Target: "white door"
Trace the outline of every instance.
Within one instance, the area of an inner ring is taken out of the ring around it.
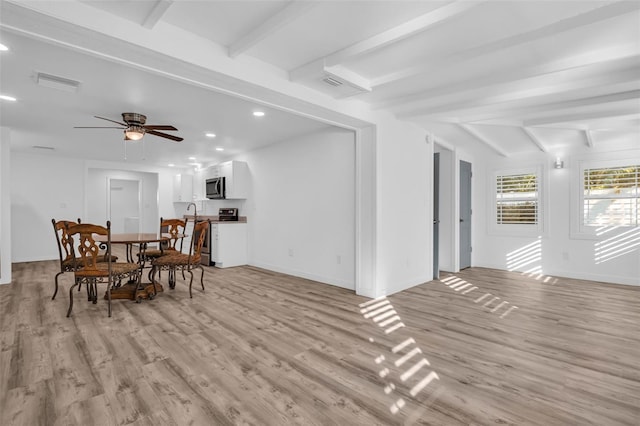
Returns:
[[[136,233],[140,232],[140,184],[139,180],[109,179],[108,204],[108,217],[111,222],[111,227],[112,233]]]

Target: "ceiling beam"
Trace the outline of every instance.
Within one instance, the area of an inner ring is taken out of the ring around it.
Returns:
[[[455,1],[433,10],[397,26],[369,38],[356,43],[348,47],[335,52],[325,57],[326,64],[330,66],[336,65],[344,62],[349,59],[375,51],[424,31],[443,23],[452,18],[464,13],[487,0],[480,1]]]
[[[612,47],[587,54],[575,56],[530,67],[516,67],[512,69],[494,72],[488,75],[448,85],[425,90],[414,94],[390,98],[376,103],[375,108],[389,108],[399,105],[405,105],[410,102],[418,103],[427,99],[432,100],[440,96],[450,97],[452,93],[473,92],[483,88],[494,88],[490,91],[503,93],[513,87],[521,88],[523,80],[555,75],[561,76],[563,73],[604,74],[610,75],[612,80],[622,70],[637,67],[640,63],[640,59],[636,42],[613,48]],[[375,78],[371,84],[375,86]]]
[[[142,26],[148,29],[152,29],[157,23],[172,4],[174,0],[157,0],[155,4],[150,12],[143,22]]]
[[[400,106],[394,109],[399,118],[422,116],[454,115],[467,122],[500,119],[513,116],[518,114],[523,115],[554,110],[625,101],[631,101],[640,98],[640,82],[637,77],[640,73],[640,68],[636,68],[582,79],[576,78],[571,80],[565,77],[566,82],[544,85],[540,83],[522,84],[525,82],[519,82],[513,85],[506,85],[499,90],[494,89],[472,90],[461,93],[450,92],[449,96],[428,98],[421,102]],[[448,100],[448,103],[437,103]]]
[[[589,129],[585,129],[584,132],[586,141],[589,148],[593,148],[595,144],[594,143],[593,136],[590,130]]]
[[[616,117],[629,115],[630,113],[628,109],[617,109],[613,110],[608,110],[593,112],[588,112],[560,115],[556,114],[524,121],[523,125],[529,127],[543,126],[552,124],[565,123],[588,121],[596,119]]]
[[[526,127],[521,127],[524,132],[528,137],[542,152],[546,153],[549,151],[548,150],[544,145],[540,139],[532,131],[532,130]]]
[[[354,72],[340,65],[334,66],[328,66],[324,67],[324,71],[329,75],[349,84],[365,92],[371,91],[369,81],[365,78]]]
[[[637,130],[640,135],[640,109],[639,112],[623,116],[612,117],[600,119],[590,120],[588,129],[591,131],[606,130]]]
[[[499,154],[505,157],[509,157],[508,153],[491,141],[480,134],[474,129],[468,125],[464,124],[458,124],[459,127],[479,141],[481,142]]]
[[[621,1],[609,4],[576,16],[561,20],[534,30],[514,35],[489,43],[462,51],[436,60],[432,59],[427,63],[408,68],[373,79],[371,83],[373,88],[384,85],[390,84],[438,69],[445,62],[451,66],[475,58],[529,43],[541,38],[548,38],[567,31],[606,20],[635,11],[640,10],[640,2],[628,1]]]
[[[228,55],[233,58],[246,51],[278,30],[290,22],[298,18],[316,6],[315,2],[305,1],[300,1],[292,0],[286,6],[249,32],[232,43],[228,48]]]

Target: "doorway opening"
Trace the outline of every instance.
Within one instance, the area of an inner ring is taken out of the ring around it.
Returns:
[[[140,233],[140,180],[119,179],[109,178],[109,187],[107,205],[107,216],[111,223],[111,227],[112,233]]]

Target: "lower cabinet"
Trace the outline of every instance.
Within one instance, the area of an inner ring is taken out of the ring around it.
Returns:
[[[211,261],[215,262],[215,266],[222,268],[244,265],[248,264],[247,235],[247,224],[234,222],[232,223],[211,223]]]

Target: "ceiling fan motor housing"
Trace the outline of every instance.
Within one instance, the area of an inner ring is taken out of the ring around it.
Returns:
[[[146,120],[146,116],[142,114],[137,113],[125,112],[126,113],[122,113],[123,121],[128,124],[131,125],[136,125],[140,126],[145,124]]]

